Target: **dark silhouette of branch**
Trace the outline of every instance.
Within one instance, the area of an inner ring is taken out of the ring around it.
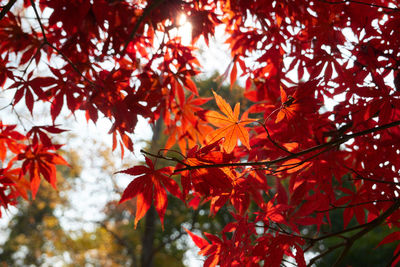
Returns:
[[[314,211],[317,213],[323,213],[331,211],[337,209],[342,209],[351,207],[355,207],[359,206],[366,205],[374,203],[383,202],[392,202],[397,201],[394,199],[384,199],[380,200],[375,200],[362,202],[354,204],[342,206],[334,206],[333,204],[329,204],[333,207],[330,209]]]
[[[390,262],[385,266],[389,267],[392,266],[393,263],[398,259],[400,255],[400,251],[398,251],[392,258]]]
[[[123,48],[120,53],[119,53],[121,57],[125,55],[126,51],[127,48],[129,44],[135,36],[141,24],[148,15],[161,4],[166,0],[156,0],[145,8],[142,14],[138,19],[135,24],[130,34],[128,39],[126,41]]]
[[[270,134],[265,124],[265,123],[258,122],[264,129],[266,131],[268,140],[275,146],[279,149],[289,154],[295,154],[291,152],[284,147],[280,145],[275,141],[274,141],[270,135]]]
[[[384,212],[378,217],[374,220],[367,224],[365,228],[351,237],[346,241],[346,245],[344,249],[339,257],[333,266],[340,266],[340,265],[342,261],[349,251],[354,242],[366,234],[371,231],[376,227],[383,223],[386,218],[388,217],[400,207],[400,201],[396,201],[393,205]]]
[[[16,0],[10,0],[6,5],[2,7],[2,9],[0,13],[0,20],[4,18],[5,16],[10,10],[16,2]]]
[[[349,179],[352,180],[364,180],[373,182],[378,183],[388,184],[391,185],[396,186],[400,184],[399,182],[395,182],[380,180],[369,178],[363,176],[357,171],[352,168],[345,166],[344,167],[357,175],[357,178],[353,179]]]
[[[378,8],[380,8],[395,11],[400,11],[400,9],[398,8],[394,8],[380,5],[371,3],[361,2],[363,1],[352,0],[334,1],[322,0],[318,0],[321,2],[323,2],[329,4],[341,4],[350,3],[362,5]]]
[[[183,164],[184,165],[188,167],[190,167],[191,166],[178,159],[177,158],[165,156],[159,153],[156,154],[142,150],[140,150],[140,152],[148,156],[151,156],[155,158],[163,159],[168,161],[172,161]]]
[[[343,247],[341,246],[345,245],[345,242],[342,242],[330,247],[326,250],[320,254],[312,258],[307,266],[311,266],[319,259],[323,257],[332,252],[338,248]]]
[[[228,163],[213,164],[207,165],[206,164],[193,166],[187,166],[184,168],[173,171],[176,173],[187,170],[191,170],[209,168],[229,167],[250,166],[264,166],[268,167],[277,163],[279,163],[305,155],[311,152],[316,151],[321,149],[334,147],[346,142],[351,139],[368,134],[384,130],[393,127],[400,125],[400,121],[395,121],[384,125],[372,128],[351,134],[345,135],[335,140],[303,150],[303,151],[273,160],[267,161],[248,162]]]
[[[293,166],[283,169],[273,171],[271,172],[275,173],[281,172],[296,168],[307,162],[330,150],[335,147],[333,146],[320,151],[317,153],[301,161],[290,165],[294,165]],[[284,166],[289,166],[287,165],[281,165],[281,167]]]
[[[266,228],[276,232],[278,232],[282,234],[298,238],[301,238],[308,241],[313,242],[315,241],[315,239],[311,237],[304,236],[292,233],[289,232],[284,229],[278,224],[277,224],[279,227],[279,229],[271,226],[269,225],[259,225],[255,224],[256,227],[261,228]]]
[[[331,237],[336,236],[340,236],[341,234],[363,228],[362,230],[351,236],[347,237],[345,241],[327,249],[327,250],[311,259],[308,266],[311,266],[315,261],[319,259],[340,247],[345,247],[341,253],[333,266],[341,266],[341,263],[347,254],[354,243],[363,236],[377,227],[383,223],[386,218],[387,218],[400,207],[400,200],[397,200],[395,203],[379,216],[371,222],[346,229],[345,230],[330,234],[314,239],[312,244],[318,241]]]
[[[70,59],[60,50],[52,44],[48,42],[43,24],[40,17],[35,4],[34,0],[30,0],[31,4],[33,8],[43,36],[43,43],[47,45],[57,52],[64,59],[83,79],[94,87],[97,87],[95,83],[86,77]],[[41,49],[43,46],[42,44]]]

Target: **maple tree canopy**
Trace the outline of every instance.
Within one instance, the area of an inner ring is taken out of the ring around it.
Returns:
[[[235,220],[218,233],[205,233],[201,236],[188,232],[205,257],[204,266],[278,266],[288,258],[298,266],[311,265],[321,257],[335,250],[341,250],[336,266],[343,259],[357,240],[377,227],[387,224],[393,231],[376,246],[399,240],[400,212],[399,186],[400,146],[400,5],[395,0],[313,0],[307,1],[221,0],[91,0],[0,1],[0,83],[10,102],[2,111],[16,114],[15,106],[25,106],[32,115],[39,104],[47,107],[51,118],[48,125],[8,125],[0,121],[0,205],[4,208],[17,204],[18,197],[34,197],[43,179],[56,187],[56,166],[69,164],[59,155],[60,144],[56,144],[53,137],[64,131],[59,116],[62,110],[74,113],[84,111],[88,121],[96,122],[99,117],[107,117],[112,123],[113,149],[133,150],[132,135],[140,115],[152,123],[162,118],[169,138],[166,149],[157,154],[146,153],[146,164],[120,171],[133,177],[122,196],[121,202],[136,198],[136,225],[153,203],[162,222],[167,208],[167,194],[172,194],[187,204],[189,209],[209,202],[213,214],[226,205]],[[244,96],[252,105],[242,111],[238,103],[232,108],[214,87],[214,99],[200,98],[193,78],[202,71],[196,50],[200,42],[208,43],[218,25],[224,28],[232,59],[224,76],[233,85],[239,74],[245,82]],[[342,241],[306,262],[304,253],[311,250],[318,242],[336,236],[343,236]],[[175,33],[179,18],[184,13],[192,25],[191,44],[185,45]],[[343,229],[338,232],[320,231],[321,227],[330,228],[332,211],[339,211],[343,218]],[[399,245],[387,264],[394,266],[400,260]],[[206,110],[201,106],[208,101],[215,101],[219,110]],[[155,160],[169,162],[169,167],[158,168]],[[180,152],[167,154],[174,145]],[[301,231],[307,227],[314,232]]]

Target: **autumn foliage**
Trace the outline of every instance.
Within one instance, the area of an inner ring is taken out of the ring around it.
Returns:
[[[205,233],[201,236],[186,230],[205,257],[204,266],[278,266],[289,259],[298,266],[311,265],[326,254],[340,249],[337,267],[357,240],[377,227],[388,226],[393,232],[388,236],[382,236],[379,246],[400,240],[400,209],[399,188],[400,152],[400,4],[392,0],[363,1],[344,0],[276,1],[254,0],[223,1],[215,0],[182,1],[178,0],[122,1],[108,0],[32,0],[16,1],[1,1],[0,22],[0,83],[10,102],[2,111],[16,114],[16,107],[24,106],[33,117],[37,106],[46,106],[51,117],[47,125],[8,125],[0,121],[0,205],[4,208],[17,204],[18,197],[34,197],[43,179],[56,187],[56,165],[68,165],[59,154],[60,146],[52,137],[63,132],[61,114],[66,111],[72,114],[84,113],[87,120],[95,123],[100,116],[111,120],[112,149],[133,151],[132,137],[140,115],[152,123],[162,120],[166,127],[167,147],[156,154],[146,153],[146,164],[119,171],[133,176],[120,201],[135,199],[136,211],[135,226],[153,204],[162,222],[167,208],[167,195],[171,194],[180,199],[191,209],[208,204],[213,215],[226,205],[233,219],[220,233]],[[201,42],[209,43],[217,27],[223,27],[232,58],[221,78],[233,85],[239,77],[245,85],[244,97],[251,103],[251,107],[232,106],[212,87],[214,99],[200,97],[193,81],[202,70],[197,49]],[[344,237],[342,241],[306,262],[304,254],[321,241],[332,237]],[[192,25],[191,44],[184,44],[176,33],[179,18],[184,13]],[[339,211],[343,219],[343,229],[338,232],[330,231],[332,211]],[[399,245],[387,263],[393,266],[400,260]],[[219,110],[207,110],[201,106],[214,100]],[[168,162],[169,167],[157,168],[158,161]]]

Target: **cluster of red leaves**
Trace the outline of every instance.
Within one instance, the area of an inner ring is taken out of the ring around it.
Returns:
[[[15,205],[19,196],[28,199],[28,191],[31,191],[33,200],[38,190],[42,177],[56,189],[56,165],[68,165],[66,161],[59,155],[55,152],[62,146],[54,144],[48,135],[50,133],[57,134],[65,131],[54,126],[34,126],[25,136],[16,130],[17,125],[4,125],[0,120],[0,159],[3,166],[0,170],[0,206],[6,208],[10,205]]]
[[[140,115],[152,123],[163,119],[168,137],[167,149],[178,146],[183,157],[171,159],[178,164],[159,169],[146,157],[146,166],[136,166],[120,172],[135,176],[124,192],[121,202],[136,198],[136,226],[153,202],[162,222],[167,206],[167,191],[195,209],[207,202],[213,215],[226,205],[232,214],[232,221],[219,235],[205,234],[207,240],[188,232],[206,258],[205,266],[279,266],[284,258],[292,257],[300,267],[305,265],[304,251],[321,240],[353,230],[360,231],[332,249],[343,247],[344,254],[356,240],[379,225],[400,226],[399,174],[400,104],[399,80],[400,52],[400,8],[397,2],[390,0],[368,1],[244,1],[180,1],[176,0],[122,1],[97,0],[25,1],[22,8],[35,15],[33,20],[26,18],[16,8],[9,12],[3,7],[0,12],[0,84],[15,92],[11,106],[24,104],[32,115],[39,102],[48,103],[53,126],[35,126],[29,131],[17,131],[15,126],[1,124],[0,147],[1,172],[0,203],[3,207],[14,204],[17,196],[26,197],[28,188],[36,195],[41,177],[56,186],[55,165],[67,163],[55,152],[61,147],[53,144],[48,135],[62,132],[54,125],[63,109],[73,113],[83,110],[88,121],[96,122],[100,116],[112,121],[113,148],[133,150],[132,136]],[[223,78],[229,77],[232,85],[240,74],[245,81],[245,97],[253,103],[241,114],[239,102],[233,109],[219,94],[213,93],[219,111],[204,110],[201,106],[211,99],[199,97],[193,78],[202,70],[195,52],[199,40],[207,42],[221,23],[225,28],[232,59]],[[176,34],[177,19],[184,12],[192,24],[192,44],[184,45]],[[333,209],[342,211],[345,229],[338,233],[321,234],[322,227],[329,233]],[[396,231],[381,241],[381,245],[398,240],[399,235]],[[314,226],[317,232],[312,236],[303,235],[301,229]],[[398,247],[390,264],[398,262]],[[160,153],[157,160],[170,159]]]
[[[120,172],[135,176],[139,176],[128,185],[121,198],[120,203],[137,196],[135,223],[136,228],[137,223],[145,214],[150,207],[154,197],[154,204],[162,223],[167,206],[167,195],[165,188],[176,197],[181,198],[181,192],[177,183],[169,177],[171,174],[171,168],[167,167],[161,169],[155,170],[154,165],[150,159],[146,158],[147,167],[143,166],[136,166]]]

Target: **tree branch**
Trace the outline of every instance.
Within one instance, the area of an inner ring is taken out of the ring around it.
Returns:
[[[339,257],[333,266],[340,266],[341,262],[347,254],[351,247],[355,241],[374,229],[376,227],[383,223],[386,218],[387,218],[400,207],[400,200],[398,200],[389,208],[379,216],[379,217],[367,224],[365,228],[351,237],[347,240],[345,249],[344,249]]]
[[[188,166],[185,168],[175,170],[174,173],[176,173],[187,170],[191,170],[209,168],[231,167],[248,166],[265,166],[267,167],[277,163],[283,162],[309,153],[314,151],[339,145],[346,142],[351,139],[368,134],[384,130],[393,127],[400,125],[400,120],[394,122],[362,131],[356,133],[345,135],[340,138],[327,143],[312,147],[304,150],[300,152],[296,153],[283,157],[273,160],[267,161],[249,162],[227,163],[213,164],[207,165],[205,164],[193,166]]]
[[[341,253],[337,260],[333,266],[341,266],[341,263],[349,251],[352,245],[360,238],[384,222],[385,219],[387,218],[400,207],[400,200],[398,200],[377,218],[368,223],[360,225],[350,228],[334,233],[330,234],[317,238],[313,239],[312,243],[328,238],[335,236],[338,236],[344,233],[356,230],[362,228],[364,228],[352,236],[347,238],[346,237],[346,241],[329,248],[327,250],[313,258],[311,260],[307,266],[311,266],[316,260],[333,251],[340,247],[345,246],[344,250]]]
[[[332,204],[329,204],[333,207],[332,208],[324,210],[318,210],[314,212],[318,213],[323,213],[331,211],[337,209],[343,209],[351,207],[355,207],[365,205],[382,202],[393,202],[397,200],[391,199],[382,199],[380,200],[375,200],[362,202],[354,204],[342,206],[336,206]]]
[[[342,166],[344,167],[352,172],[357,175],[357,178],[355,179],[349,179],[352,180],[364,180],[373,182],[378,183],[388,184],[393,186],[397,186],[400,185],[400,183],[399,182],[395,182],[378,180],[370,178],[365,177],[363,176],[357,171],[352,168],[346,166]]]
[[[128,39],[126,41],[123,48],[120,53],[119,53],[121,57],[125,55],[127,47],[134,37],[144,19],[149,15],[151,11],[152,11],[156,8],[163,2],[166,0],[155,0],[154,2],[147,6],[145,8],[142,14],[138,19],[131,32]]]
[[[30,0],[31,4],[33,8],[43,36],[43,43],[47,45],[57,52],[68,63],[83,79],[94,87],[96,87],[96,84],[85,76],[83,74],[71,60],[60,50],[52,44],[48,42],[43,24],[40,17],[35,4],[34,0]],[[41,49],[43,46],[42,44]]]
[[[311,266],[319,259],[332,252],[338,248],[339,248],[347,243],[344,242],[340,243],[339,243],[331,247],[330,247],[326,250],[320,254],[312,258],[308,264],[307,265],[307,266]]]
[[[265,124],[266,123],[262,123],[258,121],[258,122],[264,129],[266,131],[268,140],[275,146],[279,149],[289,154],[295,154],[291,152],[284,147],[280,145],[275,141],[274,141],[270,135],[270,134]]]
[[[144,150],[140,150],[140,152],[144,154],[144,155],[151,156],[155,158],[163,159],[168,161],[172,161],[183,164],[184,165],[188,167],[190,167],[191,166],[178,159],[173,157],[170,157],[162,155],[159,153],[155,154],[148,152]]]
[[[2,9],[0,13],[0,20],[4,18],[5,16],[10,10],[16,2],[16,0],[11,0],[3,7],[2,8]]]
[[[395,8],[379,5],[376,4],[363,2],[355,0],[351,0],[335,1],[324,0],[320,0],[318,1],[323,2],[329,4],[340,4],[351,3],[368,6],[378,8],[386,9],[399,12],[400,10],[399,8]]]

